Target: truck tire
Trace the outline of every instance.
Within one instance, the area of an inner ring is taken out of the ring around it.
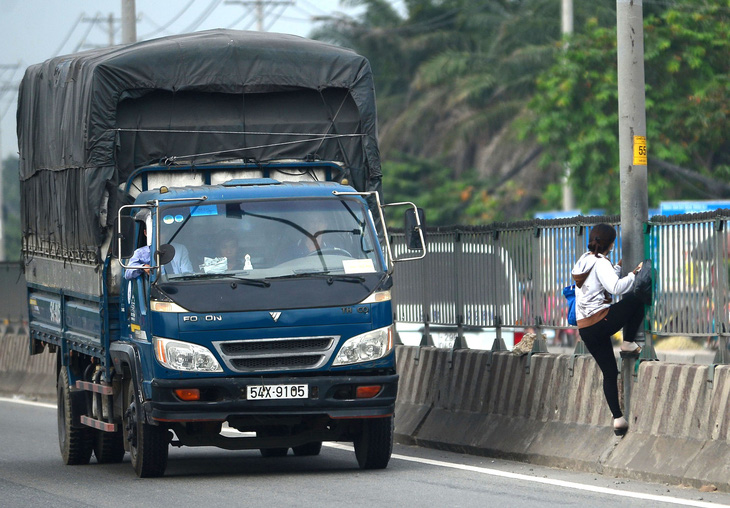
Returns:
[[[288,453],[288,448],[263,448],[259,450],[263,457],[285,457]]]
[[[93,447],[94,454],[98,463],[118,463],[122,461],[125,453],[122,431],[113,432],[104,432],[96,429],[94,438]]]
[[[168,430],[162,427],[144,423],[143,416],[139,413],[133,381],[129,380],[125,391],[127,406],[123,419],[124,429],[124,437],[128,442],[132,465],[138,477],[142,478],[157,477],[163,476],[167,465],[170,438]]]
[[[384,418],[366,419],[362,421],[362,429],[360,434],[354,441],[354,447],[357,460],[361,469],[382,469],[386,468],[392,453],[393,439],[393,416]]]
[[[312,442],[302,445],[293,447],[292,449],[295,456],[315,456],[320,454],[322,446],[321,440],[316,442]]]
[[[57,412],[59,445],[63,461],[68,465],[80,465],[89,463],[92,451],[93,429],[77,425],[80,416],[74,409],[71,399],[67,367],[63,366],[60,371],[57,383]]]

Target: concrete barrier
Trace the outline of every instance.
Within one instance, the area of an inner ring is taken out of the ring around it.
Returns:
[[[29,354],[29,339],[27,335],[4,334],[0,339],[0,393],[7,395],[21,395],[27,398],[56,399],[56,355],[48,352],[31,356]]]
[[[615,473],[630,469],[637,478],[655,481],[667,481],[692,485],[713,484],[723,491],[730,491],[730,366],[717,366],[710,377],[712,366],[679,365],[650,362],[641,365],[637,385],[633,391],[631,419],[632,429],[605,462],[606,472]]]
[[[537,354],[532,356],[530,371],[526,373],[526,358],[503,353],[490,354],[484,351],[464,350],[453,352],[429,348],[398,347],[398,368],[401,375],[401,387],[396,409],[396,439],[402,442],[472,454],[501,457],[545,465],[653,481],[686,484],[696,487],[712,483],[721,490],[730,492],[730,366],[716,367],[713,382],[708,382],[710,366],[684,365],[649,362],[641,364],[633,392],[629,414],[632,430],[623,438],[616,437],[612,430],[612,417],[603,396],[600,372],[592,358],[567,355]]]

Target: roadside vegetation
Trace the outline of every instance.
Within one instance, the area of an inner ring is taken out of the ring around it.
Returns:
[[[619,213],[618,123],[615,2],[574,2],[574,35],[562,40],[560,30],[560,0],[405,0],[405,16],[393,8],[388,0],[348,0],[348,4],[364,7],[358,18],[335,17],[324,21],[313,37],[356,49],[370,60],[376,79],[385,192],[389,200],[411,199],[429,208],[429,224],[476,223],[527,218],[537,211],[561,208],[561,178],[568,164],[571,169],[570,181],[579,209],[603,208],[607,213]],[[687,0],[668,2],[644,1],[646,94],[649,159],[649,205],[655,208],[660,200],[728,198],[730,189],[730,79],[730,0]]]

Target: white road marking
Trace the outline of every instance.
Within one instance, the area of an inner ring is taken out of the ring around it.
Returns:
[[[677,498],[675,497],[654,495],[595,486],[568,481],[546,478],[542,478],[516,473],[507,472],[494,469],[428,459],[397,454],[393,454],[391,458],[434,466],[473,472],[493,476],[520,480],[573,489],[616,496],[689,506],[707,508],[730,507],[730,505],[723,505],[715,503]],[[353,446],[336,443],[324,443],[324,446],[350,451],[354,451]]]
[[[43,402],[32,401],[21,399],[12,398],[0,397],[0,402],[8,402],[20,404],[46,408],[55,409],[57,408],[56,404],[42,403]]]
[[[394,459],[471,472],[493,476],[513,479],[573,489],[622,497],[704,508],[730,508],[730,505],[724,505],[696,500],[683,499],[669,496],[663,496],[626,491],[554,479],[537,477],[476,466],[434,460],[397,454],[392,454]],[[0,397],[0,402],[7,402],[55,409],[57,405],[19,399]],[[354,451],[353,446],[336,443],[323,443],[323,446],[348,451]],[[231,435],[240,434],[235,429],[225,428],[222,432]]]

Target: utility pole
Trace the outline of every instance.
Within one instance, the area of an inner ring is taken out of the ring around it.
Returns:
[[[108,30],[108,46],[113,46],[115,42],[114,37],[114,21],[115,23],[114,17],[112,13],[110,13],[107,18]]]
[[[561,9],[561,32],[563,39],[563,50],[568,51],[568,43],[566,39],[573,34],[573,21],[574,17],[573,12],[573,0],[562,0]],[[575,210],[575,202],[570,181],[571,168],[567,161],[565,164],[565,171],[563,175],[562,196],[562,206],[564,211]]]
[[[136,9],[135,0],[122,0],[121,9],[122,35],[122,44],[128,44],[136,42],[137,37],[136,32]]]
[[[561,19],[561,31],[563,35],[572,35],[574,30],[574,25],[573,18],[574,20],[573,7],[573,0],[562,0]]]
[[[643,225],[648,219],[648,194],[645,92],[643,20],[643,0],[617,0],[617,50],[620,184],[620,202],[623,276],[633,269],[644,259]],[[622,378],[624,382],[624,408],[628,414],[631,406],[630,400],[637,358],[622,353]],[[656,360],[656,354],[653,347],[650,333],[645,335],[641,329],[637,333],[636,342],[642,344],[641,359]]]
[[[294,0],[226,0],[225,4],[233,4],[245,6],[254,6],[256,10],[257,27],[257,31],[264,32],[264,22],[265,18],[264,7],[273,6],[290,5],[294,5]]]
[[[617,0],[618,97],[620,176],[620,202],[623,269],[624,273],[634,269],[644,258],[643,245],[643,225],[648,219],[648,194],[644,59],[643,23],[642,0]]]

